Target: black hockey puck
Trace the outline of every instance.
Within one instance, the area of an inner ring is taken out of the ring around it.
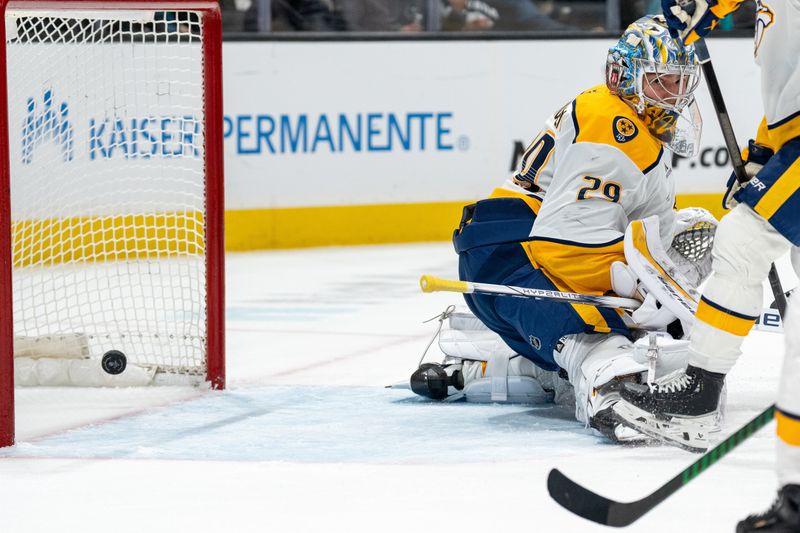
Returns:
[[[123,353],[117,350],[108,350],[103,356],[101,362],[102,369],[107,373],[111,375],[117,375],[122,373],[125,369],[127,365],[127,358]]]

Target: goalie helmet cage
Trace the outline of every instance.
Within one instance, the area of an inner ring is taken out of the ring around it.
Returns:
[[[34,315],[34,333],[41,334],[49,325],[58,329],[84,315],[88,299],[100,300],[90,319],[106,327],[115,320],[114,311],[124,313],[121,337],[132,337],[139,319],[155,328],[145,349],[149,358],[158,357],[157,348],[174,334],[160,329],[163,317],[194,323],[192,332],[178,330],[174,337],[183,337],[185,345],[169,347],[180,361],[167,372],[194,374],[215,389],[224,389],[223,131],[221,82],[221,17],[218,2],[183,0],[156,1],[0,0],[4,21],[0,28],[0,100],[8,106],[0,114],[0,447],[14,444],[14,347],[17,273],[14,269],[33,265],[38,268],[31,306],[42,306],[48,297],[39,287],[54,284],[41,273],[50,269],[100,269],[99,274],[69,274],[81,291],[91,284],[92,295],[67,293],[63,284],[51,289],[49,297],[65,299],[68,316],[50,320],[49,309]],[[34,161],[47,177],[34,195],[38,210],[18,214],[14,202],[18,195],[17,169]],[[141,309],[108,311],[108,302],[117,293],[128,305],[147,306],[150,298],[161,298],[164,308],[155,313]],[[136,289],[108,288],[107,269],[139,269],[125,274]],[[15,94],[19,73],[18,68],[37,83],[25,95]],[[110,348],[108,332],[78,331],[105,340],[105,345],[92,348],[90,356],[97,357]],[[138,288],[172,268],[171,279],[177,284]],[[97,196],[75,199],[78,181]],[[69,191],[52,185],[56,177],[71,182]],[[156,189],[172,175],[174,184],[166,192]],[[139,179],[146,192],[133,191],[127,186]],[[196,206],[172,205],[194,195]],[[34,250],[28,257],[17,249],[21,243]],[[181,299],[193,301],[193,307],[169,304]],[[177,54],[177,68],[169,70],[170,54]],[[46,45],[51,56],[36,63]],[[145,61],[155,74],[142,69],[136,61]],[[100,107],[88,115],[80,113],[93,104]],[[21,237],[21,230],[33,226],[39,229]],[[64,198],[47,205],[46,199],[60,195]],[[186,65],[194,65],[197,72],[188,75]],[[108,207],[103,204],[112,197],[118,202]],[[189,100],[177,100],[194,90]],[[64,83],[67,70],[75,73]],[[160,366],[148,359],[151,368]],[[163,244],[170,239],[183,242]],[[185,185],[193,177],[197,183]]]

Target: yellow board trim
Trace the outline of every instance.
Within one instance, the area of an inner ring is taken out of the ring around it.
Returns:
[[[228,210],[225,214],[226,233],[226,250],[233,251],[298,248],[320,246],[378,244],[442,241],[450,241],[460,219],[463,207],[475,199],[452,202],[359,205],[241,210]],[[706,208],[719,219],[726,211],[721,206],[722,193],[677,195],[678,208],[693,206]]]
[[[758,202],[753,209],[766,219],[770,219],[777,211],[797,190],[797,180],[796,176],[800,175],[800,158],[786,170],[786,171],[770,188]]]
[[[460,220],[463,207],[473,201],[466,200],[455,202],[335,206],[240,210],[225,211],[226,235],[226,249],[230,251],[246,251],[264,249],[277,249],[325,246],[401,243],[450,240]]]
[[[402,243],[433,241],[449,241],[460,219],[463,207],[475,200],[443,202],[236,210],[225,211],[225,229],[226,251],[245,251],[323,246]],[[15,222],[12,226],[15,251],[21,246],[33,246],[33,250],[14,253],[15,266],[37,264],[58,264],[67,261],[90,261],[94,258],[127,260],[135,258],[203,253],[202,213],[183,216],[167,213],[117,216],[113,217],[82,217]],[[705,207],[719,218],[724,212],[720,206],[721,194],[678,195],[678,207],[694,206]],[[531,207],[538,209],[538,203],[532,198]],[[178,239],[188,244],[177,245]],[[114,239],[105,240],[110,234]]]
[[[701,300],[698,305],[695,315],[697,319],[713,327],[731,334],[742,337],[748,334],[755,322],[755,319],[747,319],[734,316],[717,309],[707,304],[705,301]]]
[[[724,195],[721,191],[718,193],[706,193],[684,194],[678,194],[676,198],[676,207],[679,209],[690,207],[701,207],[706,209],[719,220],[730,211],[722,208],[722,199]]]
[[[800,446],[800,420],[793,419],[776,410],[775,415],[777,422],[777,436],[784,442],[792,446]]]

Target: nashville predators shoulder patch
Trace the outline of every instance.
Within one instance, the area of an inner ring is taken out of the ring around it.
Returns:
[[[613,135],[615,140],[619,143],[625,143],[635,138],[638,133],[638,127],[629,119],[622,116],[617,116],[613,121]]]

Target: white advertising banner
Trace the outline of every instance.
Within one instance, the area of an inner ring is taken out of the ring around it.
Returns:
[[[226,42],[224,48],[225,145],[227,192],[227,209],[261,209],[265,208],[460,201],[484,197],[511,172],[526,144],[536,135],[549,115],[580,92],[602,82],[606,53],[613,39],[582,40],[482,41],[280,42]],[[708,44],[740,145],[754,135],[761,116],[759,72],[753,61],[750,39],[714,39]],[[702,148],[697,158],[675,162],[680,194],[721,192],[729,173],[727,154],[706,86],[702,84],[697,94],[704,121]]]

